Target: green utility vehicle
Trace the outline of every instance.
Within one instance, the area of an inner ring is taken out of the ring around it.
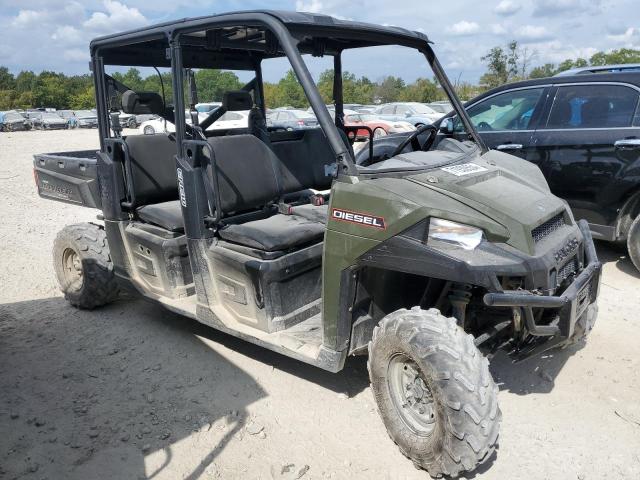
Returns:
[[[496,446],[501,416],[487,358],[501,348],[517,360],[584,338],[595,323],[601,267],[586,223],[575,221],[565,203],[551,194],[538,167],[498,151],[488,151],[471,124],[424,33],[341,20],[322,15],[282,12],[241,12],[181,20],[96,39],[90,45],[99,123],[100,150],[35,155],[36,183],[41,197],[99,209],[101,223],[65,226],[54,243],[54,262],[61,288],[71,305],[91,309],[115,300],[121,288],[131,288],[175,312],[264,347],[335,373],[342,369],[347,355],[367,355],[372,389],[388,433],[407,457],[435,477],[470,471],[491,456]],[[358,132],[344,125],[342,58],[354,50],[380,46],[411,51],[429,65],[466,128],[467,140],[441,139],[431,125],[396,137],[396,145],[357,163],[350,140]],[[317,118],[320,127],[272,133],[266,126],[262,64],[275,58],[289,62]],[[198,94],[195,72],[201,69],[243,70],[251,79],[242,89],[225,92],[220,106],[204,118],[195,111]],[[104,70],[113,65],[171,69],[171,96],[132,90]],[[175,133],[122,136],[118,111],[130,114],[155,114],[175,126]],[[333,62],[335,121],[330,115],[306,65],[312,57]],[[249,112],[247,129],[208,129],[225,114],[236,111]]]

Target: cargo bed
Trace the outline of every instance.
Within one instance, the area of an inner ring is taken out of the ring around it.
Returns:
[[[101,201],[99,185],[97,175],[97,158],[98,152],[94,150],[77,151],[40,154],[34,155],[34,173],[39,195],[44,198],[91,208],[101,209]]]

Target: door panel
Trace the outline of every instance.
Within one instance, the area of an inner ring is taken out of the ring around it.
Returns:
[[[529,160],[533,154],[531,142],[538,116],[538,112],[544,104],[547,88],[538,86],[503,92],[486,98],[467,108],[470,117],[472,122],[489,148],[498,150]],[[463,137],[464,128],[460,121],[456,118],[454,125],[456,136]]]
[[[627,170],[639,159],[640,149],[628,141],[640,138],[640,129],[631,127],[632,121],[638,102],[638,92],[628,86],[605,84],[583,84],[577,85],[559,85],[545,126],[537,130],[534,137],[535,155],[531,160],[538,164],[548,181],[553,193],[568,201],[577,219],[583,218],[594,225],[611,225],[616,219],[621,200],[633,186],[625,177]]]

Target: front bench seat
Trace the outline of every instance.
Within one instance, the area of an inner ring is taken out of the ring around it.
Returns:
[[[278,200],[283,192],[279,180],[279,159],[268,146],[253,135],[234,135],[236,136],[214,137],[208,139],[215,155],[222,213],[230,217],[237,213],[257,210]],[[324,225],[296,216],[277,213],[266,218],[240,223],[233,223],[233,219],[218,232],[222,239],[236,244],[267,251],[286,250],[303,245],[320,241],[324,234]],[[213,174],[210,164],[207,164],[207,176],[213,185]]]
[[[322,240],[325,228],[323,224],[293,215],[276,214],[263,219],[237,224],[228,225],[219,230],[220,237],[226,241],[269,252],[287,250],[307,244],[315,243]]]

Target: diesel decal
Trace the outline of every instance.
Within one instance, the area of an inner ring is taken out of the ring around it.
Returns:
[[[359,224],[365,226],[377,228],[384,230],[386,227],[384,218],[363,213],[355,212],[334,208],[333,207],[331,214],[332,218],[336,220]]]

